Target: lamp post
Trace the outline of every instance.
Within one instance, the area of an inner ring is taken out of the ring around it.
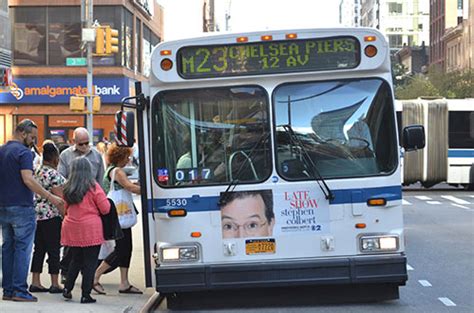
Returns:
[[[93,40],[86,40],[87,58],[87,97],[86,95],[87,104],[86,123],[89,134],[89,141],[93,144],[93,116],[92,112],[93,88],[93,71],[92,44]],[[81,11],[83,27],[83,34],[84,32],[84,28],[88,30],[92,30],[93,8],[93,0],[82,0],[81,5]]]

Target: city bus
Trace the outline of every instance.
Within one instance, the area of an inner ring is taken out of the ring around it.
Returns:
[[[419,181],[426,189],[442,182],[455,186],[459,186],[469,190],[474,190],[474,99],[452,99],[421,97],[417,99],[396,101],[397,121],[399,130],[405,125],[416,123],[423,125],[426,132],[426,147],[422,150],[402,156],[402,181],[406,186]]]
[[[257,32],[215,35],[200,38],[163,42],[153,50],[149,86],[137,84],[136,96],[124,99],[123,110],[117,113],[117,141],[128,146],[133,144],[133,112],[126,107],[136,108],[137,115],[143,214],[147,284],[153,284],[158,292],[167,298],[168,306],[179,304],[190,294],[275,287],[333,285],[367,287],[375,299],[394,299],[399,297],[398,289],[407,281],[397,127],[387,41],[377,30],[364,28],[340,28]],[[403,129],[405,151],[423,147],[423,127],[414,124]]]

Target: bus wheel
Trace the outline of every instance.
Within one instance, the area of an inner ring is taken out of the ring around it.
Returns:
[[[174,293],[170,293],[172,294],[168,294],[164,295],[166,299],[166,305],[169,310],[178,310],[181,308],[182,302],[178,294]]]
[[[474,191],[474,163],[471,165],[469,179],[469,184],[466,185],[466,190],[473,191]]]

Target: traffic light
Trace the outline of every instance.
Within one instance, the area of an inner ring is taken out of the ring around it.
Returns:
[[[113,29],[109,26],[108,25],[105,29],[106,33],[106,49],[105,53],[107,54],[111,54],[118,53],[119,51],[119,46],[118,48],[119,41],[118,37],[119,33],[117,29]]]
[[[71,111],[78,112],[83,112],[85,109],[85,98],[82,96],[71,96],[70,98],[69,107]]]
[[[105,28],[100,26],[98,27],[96,27],[96,42],[95,40],[96,46],[96,54],[99,55],[103,55],[105,52]]]
[[[100,96],[94,96],[93,98],[92,107],[92,111],[93,113],[97,113],[100,112],[101,104],[101,100]]]

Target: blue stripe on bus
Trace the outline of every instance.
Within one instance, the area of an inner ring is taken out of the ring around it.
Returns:
[[[402,189],[400,184],[395,186],[369,188],[360,188],[337,190],[332,190],[335,197],[329,204],[361,203],[364,203],[373,198],[384,198],[388,201],[398,200],[402,200]],[[161,213],[165,213],[169,210],[175,208],[183,208],[190,212],[214,211],[219,210],[218,204],[219,196],[212,196],[202,197],[194,194],[192,197],[184,198],[173,198],[148,200],[148,209],[150,214],[152,212],[152,208],[156,208],[154,212]],[[180,204],[175,202],[180,200]],[[175,204],[171,203],[174,199]],[[181,203],[185,200],[186,204]]]
[[[448,157],[457,157],[470,158],[474,158],[474,149],[463,150],[459,150],[449,149],[448,152]]]
[[[375,198],[384,198],[388,201],[398,200],[402,199],[402,189],[400,184],[395,186],[380,187],[370,188],[361,188],[338,190],[333,190],[334,198],[330,203],[331,204],[359,203],[363,203],[367,202],[367,200]]]

